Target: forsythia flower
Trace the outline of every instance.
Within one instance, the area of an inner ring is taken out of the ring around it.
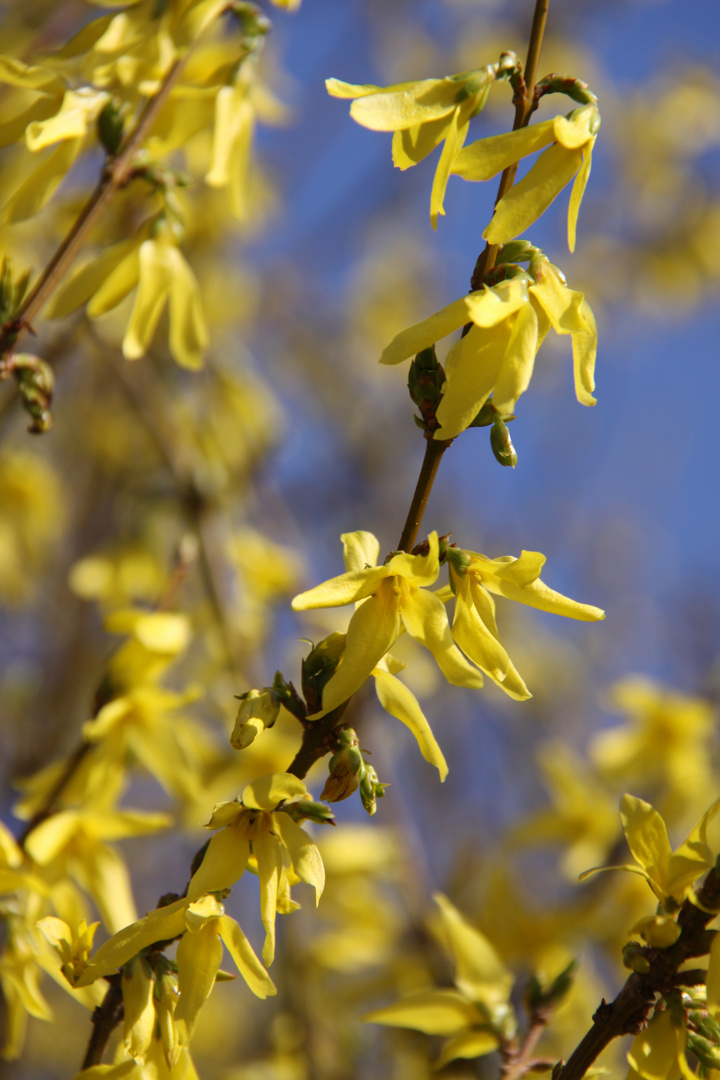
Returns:
[[[540,553],[523,551],[520,557],[505,556],[492,560],[476,552],[466,552],[450,547],[448,553],[451,586],[455,595],[455,610],[451,634],[466,655],[512,697],[522,700],[531,696],[500,642],[495,620],[495,606],[491,593],[552,613],[584,621],[597,621],[605,618],[604,612],[597,607],[579,603],[547,587],[538,577],[547,559]]]
[[[511,413],[519,397],[529,385],[537,352],[550,327],[562,335],[571,334],[572,341],[576,397],[581,404],[594,405],[594,371],[597,343],[596,325],[592,312],[582,293],[568,288],[560,272],[542,256],[532,259],[529,273],[471,293],[454,302],[420,323],[398,334],[383,352],[380,363],[392,365],[403,361],[468,323],[472,324],[468,333],[450,349],[445,362],[446,381],[436,415],[441,427],[433,436],[441,441],[454,438],[470,424],[491,394],[496,409],[502,416]]]
[[[648,803],[627,793],[621,801],[621,819],[627,842],[635,861],[632,865],[593,868],[582,874],[580,880],[602,870],[621,869],[642,875],[647,881],[662,907],[672,914],[693,891],[693,883],[710,869],[716,858],[707,841],[708,825],[720,809],[720,799],[716,800],[703,815],[681,846],[675,852],[671,848],[666,825],[659,813]]]
[[[73,275],[58,291],[48,309],[48,318],[62,318],[87,302],[87,315],[94,319],[116,307],[135,288],[136,294],[122,346],[125,357],[132,360],[141,358],[149,347],[165,305],[169,302],[169,347],[174,359],[182,366],[192,369],[200,368],[209,340],[198,283],[174,239],[173,230],[161,221],[155,221],[154,235],[144,238],[152,229],[146,225],[136,237],[112,246]]]
[[[342,535],[347,572],[295,597],[291,605],[295,611],[338,606],[360,601],[348,627],[345,650],[338,668],[324,687],[321,716],[338,706],[360,688],[404,630],[430,650],[446,678],[454,685],[482,687],[482,675],[465,660],[453,642],[443,601],[425,589],[436,581],[439,571],[439,545],[437,533],[429,534],[427,554],[396,553],[384,566],[374,566],[380,549],[377,539],[369,532],[359,531]]]
[[[596,104],[588,104],[572,111],[567,117],[557,116],[550,120],[508,133],[480,140],[460,151],[452,162],[451,171],[467,180],[480,181],[487,180],[525,156],[543,147],[548,147],[527,175],[498,201],[493,219],[482,235],[490,244],[503,244],[523,233],[540,216],[569,181],[575,176],[568,214],[568,240],[570,252],[574,251],[578,212],[590,172],[592,151],[600,124],[600,115]]]
[[[368,1022],[411,1028],[432,1035],[450,1036],[436,1065],[440,1067],[457,1058],[475,1058],[492,1052],[499,1047],[501,1039],[511,1038],[515,1029],[515,1016],[509,999],[514,980],[491,944],[481,932],[467,922],[446,897],[438,894],[435,899],[439,906],[444,936],[455,963],[457,990],[443,989],[422,990],[386,1007],[375,1010],[363,1018]]]
[[[261,893],[261,916],[267,933],[262,957],[268,966],[273,962],[275,945],[275,915],[283,890],[283,857],[287,856],[298,879],[315,887],[317,904],[324,888],[324,869],[318,849],[306,833],[283,810],[283,806],[308,797],[303,782],[290,774],[279,773],[260,778],[244,788],[239,801],[221,803],[216,806],[207,827],[218,831],[210,841],[200,866],[193,876],[188,889],[188,897],[192,902],[207,893],[221,891],[231,887],[244,873],[251,855],[256,859]]]
[[[466,137],[470,119],[482,109],[495,76],[493,66],[448,77],[397,84],[384,88],[371,85],[351,85],[336,79],[326,79],[327,90],[333,97],[355,98],[349,113],[358,123],[372,130],[393,132],[393,164],[403,170],[423,160],[440,142],[444,143],[433,181],[430,216],[435,229],[439,213],[444,215],[443,200],[452,164]]]

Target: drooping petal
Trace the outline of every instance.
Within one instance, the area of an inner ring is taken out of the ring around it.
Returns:
[[[119,853],[107,845],[98,843],[86,847],[75,869],[75,874],[93,898],[106,926],[112,934],[134,923],[137,919],[137,913],[133,897],[130,876],[126,865]]]
[[[341,534],[341,540],[343,544],[343,555],[347,572],[359,572],[369,567],[374,567],[377,563],[380,547],[379,541],[372,533],[362,530],[349,533]]]
[[[249,942],[238,923],[227,915],[223,915],[219,920],[219,932],[222,939],[240,973],[250,989],[257,997],[264,999],[277,993],[274,983],[256,955]]]
[[[501,577],[487,579],[482,582],[488,590],[529,606],[552,613],[582,621],[596,621],[605,619],[605,612],[594,606],[577,602],[547,587],[539,578],[528,585],[519,586],[511,581]]]
[[[453,163],[451,172],[469,181],[486,181],[525,156],[535,152],[556,140],[553,119],[541,123],[507,133],[479,140],[462,149]]]
[[[242,875],[247,865],[249,854],[249,842],[245,832],[231,824],[212,836],[202,861],[191,880],[187,896],[189,901],[193,901],[204,894],[230,888]]]
[[[505,966],[489,941],[481,932],[467,921],[445,896],[437,893],[434,898],[440,909],[443,927],[456,967],[455,981],[460,991],[472,1001],[479,1003],[487,1009],[489,1019],[493,1020],[495,1011],[507,1003],[514,981],[513,975]]]
[[[492,392],[507,351],[512,331],[511,325],[507,320],[488,329],[480,329],[475,326],[451,348],[446,359],[445,369],[447,378],[443,388],[443,395],[436,413],[440,428],[434,435],[434,439],[445,440],[454,438],[467,428]]]
[[[409,634],[430,650],[444,675],[451,684],[474,688],[482,687],[483,682],[482,676],[475,667],[468,662],[454,643],[450,630],[445,605],[433,594],[416,588],[412,594],[404,603],[401,609],[401,618]]]
[[[419,991],[387,1006],[372,1011],[363,1018],[366,1022],[379,1023],[389,1026],[406,1027],[432,1035],[454,1035],[473,1024],[481,1023],[484,1018],[477,1008],[461,994],[456,991],[448,989],[436,989]]]
[[[396,131],[393,136],[392,145],[393,164],[404,171],[423,160],[445,138],[449,122],[448,117],[445,116],[433,121],[428,121],[413,127]]]
[[[247,785],[242,791],[241,800],[244,806],[269,812],[275,810],[282,802],[307,794],[304,782],[290,773],[273,773],[262,777]]]
[[[134,303],[122,345],[124,357],[131,360],[140,358],[145,354],[151,342],[167,299],[172,277],[172,269],[169,253],[170,245],[151,239],[146,241],[139,247],[139,281]]]
[[[453,162],[457,153],[463,145],[468,131],[469,124],[467,120],[462,123],[459,109],[455,109],[452,114],[448,125],[442,151],[435,172],[431,191],[430,206],[430,216],[432,228],[436,229],[438,215],[445,216],[444,203],[444,197]]]
[[[333,709],[349,698],[367,679],[378,662],[393,645],[400,633],[401,625],[398,609],[398,600],[392,579],[385,579],[377,592],[358,607],[349,624],[345,651],[339,667],[323,689],[323,714]]]
[[[494,406],[501,415],[512,413],[518,399],[529,385],[533,372],[535,359],[538,349],[538,318],[532,306],[529,302],[516,312],[513,318],[511,332],[506,351],[494,386],[493,399]]]
[[[505,195],[496,206],[495,213],[483,236],[490,244],[504,244],[526,231],[544,212],[578,170],[582,161],[582,150],[568,150],[558,143],[545,150],[528,174]]]
[[[626,794],[621,801],[621,818],[627,842],[632,854],[636,861],[654,883],[662,894],[668,864],[672,851],[665,823],[660,815],[650,804],[639,798]]]
[[[274,826],[289,854],[293,868],[300,880],[314,887],[317,905],[323,892],[325,881],[325,870],[319,850],[307,833],[285,813],[279,811],[274,818]]]
[[[510,658],[505,650],[477,610],[471,599],[458,592],[453,620],[452,633],[453,637],[464,653],[479,667],[498,683],[502,683],[510,666]]]
[[[180,1043],[188,1046],[194,1032],[200,1010],[213,988],[224,950],[218,938],[219,919],[210,919],[196,932],[186,932],[178,943],[176,958],[178,973],[179,1000],[175,1012],[175,1020]]]
[[[444,756],[416,699],[408,687],[393,675],[378,667],[373,670],[376,690],[380,703],[386,711],[406,725],[414,735],[424,759],[439,770],[441,782],[447,777],[448,769]]]
[[[597,349],[597,329],[593,313],[587,301],[583,299],[580,309],[580,313],[588,329],[583,331],[577,331],[572,334],[572,342],[575,390],[577,399],[582,405],[591,406],[596,405],[596,400],[593,394],[595,387],[594,373]]]
[[[138,283],[140,271],[139,252],[139,245],[135,242],[127,253],[110,272],[89,301],[87,307],[87,314],[89,318],[99,317],[115,307],[135,288]]]
[[[144,1062],[144,1057],[152,1039],[155,1027],[155,1010],[153,998],[155,983],[146,970],[142,959],[138,957],[132,965],[128,965],[123,971],[121,980],[123,1001],[124,1043],[125,1054]]]
[[[178,249],[173,247],[169,253],[172,272],[169,291],[169,345],[171,354],[180,365],[191,370],[196,370],[200,368],[209,343],[209,337],[198,283],[190,267]]]
[[[592,140],[583,148],[583,160],[574,182],[571,192],[568,215],[568,245],[571,253],[575,251],[577,222],[580,207],[591,170],[592,151],[594,140]]]
[[[351,84],[335,78],[329,78],[325,80],[325,86],[328,93],[332,96],[343,99],[351,99],[358,98],[383,91],[383,88],[373,84]],[[398,85],[388,89],[400,89],[400,83]],[[412,85],[411,83],[401,85],[408,86]]]
[[[26,130],[26,143],[29,150],[35,152],[61,140],[76,139],[82,138],[86,134],[88,127],[97,117],[109,98],[109,94],[87,88],[83,88],[77,91],[69,90],[65,93],[60,110],[48,119],[31,123]]]
[[[275,925],[278,889],[282,868],[282,861],[278,842],[268,831],[257,834],[253,839],[253,851],[257,860],[260,883],[260,897],[261,919],[266,931],[266,937],[262,953],[263,961],[268,968],[273,962],[275,950]]]

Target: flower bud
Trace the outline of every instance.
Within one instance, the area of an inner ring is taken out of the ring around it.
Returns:
[[[349,797],[358,787],[365,774],[366,767],[359,746],[359,741],[353,729],[345,728],[338,733],[339,750],[331,757],[329,764],[329,775],[322,792],[320,798],[328,802],[341,801]]]
[[[374,767],[366,764],[365,771],[360,783],[360,794],[363,805],[367,813],[372,817],[377,811],[376,799],[384,796],[387,784],[381,784],[378,780],[377,772]]]
[[[236,749],[243,749],[249,746],[264,729],[273,726],[277,718],[280,706],[275,692],[272,688],[266,687],[260,690],[251,690],[238,698],[241,702],[230,739],[231,745]]]
[[[491,448],[496,459],[501,465],[506,466],[515,467],[517,463],[518,457],[511,440],[509,431],[504,421],[498,417],[494,422],[490,432]]]

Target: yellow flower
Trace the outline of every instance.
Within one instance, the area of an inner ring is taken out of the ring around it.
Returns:
[[[404,170],[420,162],[442,142],[443,148],[437,165],[432,188],[430,214],[432,226],[436,228],[438,215],[444,215],[443,199],[452,165],[466,138],[470,119],[483,108],[495,76],[493,65],[488,67],[447,77],[397,84],[384,88],[371,85],[351,85],[336,79],[326,79],[326,88],[333,97],[354,98],[349,114],[360,124],[372,130],[394,132],[392,147],[394,165]]]
[[[365,1016],[367,1022],[410,1028],[432,1035],[450,1036],[437,1063],[438,1068],[457,1058],[475,1058],[497,1050],[501,1040],[512,1037],[515,1029],[515,1019],[510,997],[514,979],[487,938],[478,930],[467,922],[446,897],[439,894],[434,897],[439,906],[443,935],[455,963],[457,990],[445,989],[422,990]]]
[[[273,962],[275,945],[275,918],[283,888],[283,859],[288,859],[298,879],[314,887],[318,903],[324,887],[324,868],[317,847],[308,836],[283,809],[288,804],[295,804],[308,797],[304,782],[289,774],[279,773],[260,778],[244,788],[239,801],[220,803],[214,808],[208,829],[219,830],[209,843],[201,864],[191,880],[187,897],[192,901],[210,892],[219,892],[231,887],[244,872],[252,855],[256,861],[260,885],[261,917],[266,930],[263,958],[268,967]]]
[[[436,581],[439,571],[438,533],[430,533],[427,553],[414,555],[399,551],[383,566],[375,566],[379,550],[379,541],[369,532],[359,531],[342,535],[347,572],[295,597],[291,606],[297,611],[359,603],[348,627],[345,649],[339,667],[324,687],[321,716],[338,706],[359,689],[404,630],[430,650],[448,681],[457,686],[482,687],[482,675],[467,662],[453,642],[444,605],[440,599],[425,588]]]
[[[633,865],[594,868],[583,873],[580,880],[602,870],[622,869],[639,874],[645,878],[658,899],[663,913],[673,913],[693,891],[693,885],[714,863],[715,856],[707,841],[708,825],[720,809],[720,799],[716,800],[703,815],[681,846],[674,852],[671,847],[666,825],[659,813],[648,803],[627,793],[621,801],[621,819],[627,842],[635,861]]]
[[[532,260],[529,273],[471,293],[457,300],[422,322],[399,333],[383,352],[380,363],[392,365],[403,361],[468,323],[472,324],[468,333],[450,349],[445,362],[446,381],[436,415],[441,427],[433,436],[441,441],[454,438],[470,424],[492,393],[494,407],[502,416],[511,413],[518,399],[528,386],[533,372],[535,357],[549,329],[572,338],[576,397],[581,404],[594,405],[594,371],[597,343],[597,333],[593,314],[582,293],[568,288],[559,270],[539,255]]]
[[[88,926],[84,919],[80,922],[76,931],[61,919],[53,916],[48,916],[38,921],[37,926],[61,959],[61,970],[72,986],[87,966],[95,933],[100,923],[94,922]]]
[[[48,318],[61,318],[87,303],[87,315],[94,319],[113,309],[135,288],[136,294],[122,346],[125,357],[132,360],[141,358],[149,347],[165,305],[169,302],[169,345],[171,354],[180,365],[192,369],[200,368],[209,340],[199,288],[193,273],[176,243],[172,229],[160,220],[145,225],[136,237],[112,246],[78,271],[60,288],[48,310]],[[145,238],[155,227],[155,235]]]
[[[451,634],[462,650],[510,696],[521,700],[531,696],[500,642],[495,620],[495,606],[491,593],[549,612],[584,621],[604,620],[605,614],[601,609],[576,602],[547,587],[538,577],[547,559],[540,553],[523,551],[520,557],[505,556],[492,560],[478,553],[448,548],[451,586],[455,594],[455,610]]]
[[[575,177],[568,214],[568,240],[570,251],[574,251],[578,212],[590,172],[592,151],[600,124],[600,116],[597,105],[591,103],[574,110],[567,117],[557,116],[550,120],[505,134],[477,141],[459,152],[453,161],[451,171],[467,180],[480,181],[489,179],[523,157],[548,146],[528,174],[498,202],[492,221],[482,235],[490,244],[503,244],[525,232],[541,215],[570,180]]]

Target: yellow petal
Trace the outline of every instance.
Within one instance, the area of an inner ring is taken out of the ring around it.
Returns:
[[[188,904],[185,914],[185,923],[187,930],[193,933],[198,931],[210,919],[218,918],[225,913],[223,906],[216,896],[209,894],[201,897],[197,900]]]
[[[48,818],[31,831],[26,841],[25,848],[30,858],[40,865],[45,865],[57,856],[67,845],[78,830],[80,815],[79,811],[71,810],[66,810],[57,813]]]
[[[222,939],[240,973],[250,989],[257,997],[264,999],[277,993],[276,989],[269,975],[254,952],[248,940],[237,923],[227,915],[223,915],[219,920],[219,932]]]
[[[383,351],[380,362],[387,365],[397,364],[425,349],[471,320],[471,308],[470,297],[462,297],[434,314],[427,319],[399,333]]]
[[[456,108],[456,98],[460,89],[459,85],[442,79],[428,79],[410,85],[407,89],[390,90],[364,95],[354,100],[349,114],[361,125],[372,130],[389,132],[411,127],[447,116]]]
[[[389,1026],[406,1027],[432,1035],[454,1035],[471,1025],[482,1021],[483,1017],[475,1006],[457,991],[439,989],[419,991],[383,1008],[372,1011],[363,1018],[367,1022],[383,1024]]]
[[[0,224],[10,224],[26,220],[39,212],[49,200],[73,164],[80,151],[83,139],[67,139],[51,152],[20,186],[3,208],[0,218]]]
[[[275,950],[275,923],[277,904],[277,897],[282,866],[279,844],[269,832],[262,832],[253,837],[253,850],[257,860],[260,883],[260,898],[261,918],[266,931],[266,937],[262,953],[263,961],[268,968],[273,962]]]
[[[445,605],[434,594],[417,589],[401,608],[401,617],[406,629],[413,637],[430,650],[444,675],[451,684],[473,688],[483,687],[482,676],[475,667],[468,662],[454,643],[450,631]]]
[[[575,179],[571,193],[568,215],[568,244],[570,252],[575,252],[577,221],[580,207],[591,169],[591,164],[593,140],[584,147],[582,164]]]
[[[147,973],[142,959],[138,957],[132,965],[126,966],[123,970],[121,982],[123,999],[124,1029],[124,1052],[142,1063],[153,1036],[155,1027],[155,1009],[153,997],[155,985],[154,980]]]
[[[241,797],[241,801],[245,807],[267,811],[273,811],[283,802],[306,794],[306,789],[303,781],[288,773],[274,773],[260,778],[244,788]]]
[[[365,598],[375,593],[383,580],[392,573],[386,566],[351,571],[334,578],[296,596],[292,602],[292,609],[296,611],[327,607],[342,606]]]
[[[436,228],[438,215],[445,215],[444,204],[444,197],[454,158],[464,143],[468,129],[468,121],[460,122],[460,109],[455,109],[450,118],[445,136],[444,145],[435,172],[431,191],[430,206],[430,216],[432,228]]]
[[[84,88],[77,91],[68,90],[65,94],[59,112],[47,119],[29,124],[26,133],[26,143],[29,150],[35,152],[61,140],[82,138],[87,133],[88,127],[97,117],[109,98],[109,94]]]
[[[325,870],[320,853],[316,845],[300,826],[293,821],[287,814],[280,812],[274,816],[275,828],[289,854],[293,868],[300,880],[314,887],[317,905],[323,892],[325,881]]]
[[[556,140],[554,120],[544,122],[501,135],[493,136],[475,142],[461,150],[452,165],[452,173],[470,181],[484,181],[490,179],[506,168],[528,155]]]
[[[209,337],[198,283],[190,267],[177,248],[172,248],[170,252],[171,278],[169,292],[169,345],[171,354],[180,365],[191,370],[198,370],[202,365],[203,357],[209,343]]]
[[[207,185],[215,187],[225,187],[230,181],[232,156],[238,152],[242,152],[242,147],[252,133],[253,109],[247,98],[247,88],[239,86],[224,86],[218,92],[216,98],[212,156],[211,167],[205,178]]]
[[[359,572],[367,568],[376,566],[379,554],[380,544],[376,537],[370,532],[360,530],[355,532],[342,534],[341,539],[343,546],[343,556],[347,572]]]
[[[183,935],[177,947],[176,961],[178,966],[178,981],[179,999],[175,1012],[175,1017],[180,1043],[186,1046],[192,1038],[200,1010],[213,988],[222,957],[223,949],[218,937],[218,920],[212,918],[196,933],[187,932]]]
[[[166,302],[172,277],[172,269],[169,255],[171,245],[151,239],[141,243],[139,250],[139,279],[134,303],[122,345],[123,353],[128,360],[137,359],[143,356],[149,346]]]
[[[97,843],[90,849],[86,849],[76,873],[84,888],[89,892],[96,904],[105,924],[110,932],[114,933],[134,923],[137,919],[137,913],[133,897],[131,881],[128,870],[120,854],[107,845]]]
[[[394,590],[392,578],[382,581],[377,592],[358,607],[351,620],[348,628],[345,652],[338,668],[326,685],[323,691],[323,714],[333,709],[346,700],[362,686],[378,662],[392,646],[399,635],[401,627],[398,611],[398,599]]]
[[[637,1074],[644,1080],[666,1080],[675,1075],[674,1067],[678,1058],[678,1054],[683,1052],[684,1045],[687,1037],[685,1031],[675,1027],[670,1012],[667,1010],[655,1015],[648,1026],[635,1039],[627,1055],[628,1061]]]
[[[434,898],[439,906],[445,935],[456,966],[456,984],[463,995],[487,1008],[491,1020],[495,1010],[507,1003],[515,979],[504,964],[487,938],[467,921],[445,896],[437,893]]]
[[[406,725],[414,735],[424,759],[439,770],[441,782],[447,777],[448,770],[447,763],[416,698],[405,684],[388,672],[376,667],[373,671],[376,691],[381,704],[386,711]]]
[[[172,904],[150,912],[142,919],[122,929],[101,946],[93,956],[92,963],[78,980],[76,986],[89,986],[94,980],[119,968],[143,949],[157,941],[173,938],[184,932],[185,926],[184,916],[188,901],[183,898]]]
[[[383,88],[372,84],[350,84],[334,78],[329,78],[325,80],[325,86],[328,93],[332,96],[343,99],[352,99],[362,97],[371,94],[382,92]]]
[[[535,358],[539,347],[538,336],[538,319],[535,311],[531,304],[527,303],[514,314],[511,331],[507,347],[494,388],[493,404],[501,415],[513,413],[518,398],[528,387],[533,373]]]
[[[568,150],[556,143],[544,151],[529,173],[504,196],[496,206],[495,213],[483,236],[490,244],[504,244],[526,231],[542,214],[579,169],[582,159],[582,150]]]
[[[137,250],[138,244],[137,239],[133,238],[108,247],[98,258],[90,261],[61,286],[52,298],[45,313],[47,318],[63,318],[91,299],[110,275],[129,254]],[[138,282],[136,272],[124,295]]]
[[[486,330],[475,326],[451,348],[446,359],[445,369],[447,378],[443,388],[443,395],[437,410],[437,419],[441,426],[433,437],[443,440],[454,438],[467,428],[492,392],[507,351],[512,331],[511,323],[507,320]]]
[[[192,901],[207,893],[220,891],[230,887],[241,877],[246,868],[249,855],[249,842],[244,832],[231,825],[218,832],[210,841],[200,866],[192,877],[188,890],[188,900]]]
[[[132,240],[128,252],[124,256],[110,272],[89,301],[87,307],[87,314],[89,318],[99,317],[117,306],[131,291],[138,283],[140,270],[139,257],[139,251],[140,245]],[[92,264],[88,269],[90,279],[92,272]],[[68,282],[68,288],[72,287],[73,282]],[[89,279],[88,285],[92,284]]]
[[[589,329],[573,332],[572,337],[575,391],[578,402],[587,406],[592,406],[596,404],[596,400],[592,393],[595,388],[594,372],[597,348],[597,330],[594,316],[587,301],[583,299],[580,308],[580,314]]]
[[[510,658],[493,631],[494,622],[487,626],[489,596],[482,597],[482,588],[477,589],[472,598],[463,594],[470,589],[463,583],[462,591],[457,593],[452,630],[453,637],[466,655],[495,681],[502,682],[510,666]],[[476,595],[483,603],[482,615],[473,600]]]
[[[20,88],[36,90],[52,96],[58,96],[63,94],[65,90],[65,81],[49,68],[40,65],[30,66],[17,59],[7,56],[0,56],[0,82]]]
[[[496,1050],[499,1046],[499,1039],[491,1030],[473,1030],[462,1032],[448,1041],[443,1047],[435,1067],[440,1068],[457,1058],[470,1059],[482,1056]]]
[[[558,116],[552,121],[555,140],[564,147],[568,149],[576,149],[584,147],[590,141],[594,141],[600,124],[600,115],[596,105],[589,104],[581,108],[574,110],[570,117]]]
[[[448,127],[447,117],[441,117],[433,121],[428,121],[413,127],[396,131],[393,136],[392,145],[393,164],[403,171],[424,159],[445,137]]]
[[[621,800],[621,818],[628,845],[637,863],[662,890],[664,884],[667,866],[672,852],[665,823],[660,815],[650,804],[639,798],[626,794]]]
[[[429,586],[435,582],[439,573],[439,539],[436,531],[432,531],[428,536],[428,547],[426,552],[415,555],[404,552],[399,552],[393,556],[387,565],[389,571],[416,586]]]

